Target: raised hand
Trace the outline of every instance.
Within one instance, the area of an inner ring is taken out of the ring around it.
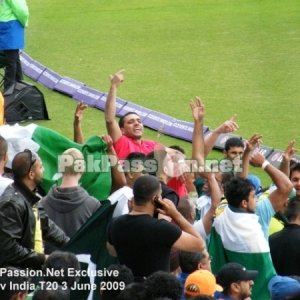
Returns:
[[[235,118],[236,120],[236,115],[234,115],[228,120],[227,120],[221,124],[218,128],[215,129],[215,132],[220,134],[225,133],[230,133],[235,131],[239,128],[238,123],[237,125]]]
[[[75,111],[74,117],[77,121],[81,121],[83,117],[83,112],[88,106],[86,104],[82,103],[78,103]]]
[[[290,161],[292,159],[296,152],[295,143],[296,142],[294,138],[293,140],[291,140],[285,150],[282,155],[283,157],[286,161]]]
[[[124,72],[125,70],[123,69],[118,71],[113,75],[110,75],[110,77],[111,85],[117,87],[124,81]]]
[[[199,96],[196,96],[194,100],[191,100],[190,105],[192,112],[193,117],[195,122],[202,122],[204,118],[205,112],[205,107],[201,100]]]
[[[262,142],[261,137],[262,139],[262,135],[258,134],[254,134],[251,138],[245,141],[245,147],[246,145],[245,151],[251,152],[252,151],[256,148],[258,148]]]

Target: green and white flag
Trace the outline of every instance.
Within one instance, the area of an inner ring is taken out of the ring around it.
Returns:
[[[110,265],[118,262],[116,258],[110,256],[106,248],[107,236],[107,226],[109,223],[116,205],[111,205],[109,201],[103,201],[101,206],[87,221],[76,233],[71,239],[63,248],[63,250],[75,253],[81,263],[81,275],[79,284],[73,289],[71,289],[71,300],[100,300],[100,287],[101,277],[105,274],[106,268]]]
[[[93,136],[88,139],[84,145],[78,144],[67,138],[57,132],[42,126],[38,126],[34,124],[23,126],[16,125],[12,126],[8,125],[0,126],[0,134],[8,141],[8,149],[9,161],[7,166],[11,167],[11,162],[15,154],[27,148],[37,153],[42,159],[45,171],[41,185],[45,192],[48,192],[52,185],[59,179],[58,172],[58,158],[63,152],[69,148],[76,148],[83,152],[86,164],[86,171],[80,181],[82,187],[86,189],[89,194],[100,200],[107,199],[109,195],[111,187],[111,173],[108,158],[105,154],[106,152],[106,145],[102,139],[98,136]]]
[[[209,254],[213,257],[212,264],[212,269],[214,273],[217,273],[224,264],[230,262],[236,262],[241,264],[250,270],[256,270],[259,272],[253,287],[251,299],[254,300],[270,300],[270,295],[267,286],[269,281],[276,273],[271,259],[269,246],[267,241],[264,236],[261,226],[258,221],[258,216],[254,214],[234,212],[228,207],[226,207],[223,213],[215,219],[211,234],[209,245]]]

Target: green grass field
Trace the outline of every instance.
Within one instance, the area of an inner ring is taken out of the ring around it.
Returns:
[[[118,95],[125,99],[184,120],[191,120],[188,101],[196,95],[200,95],[206,106],[206,125],[213,128],[235,113],[240,127],[237,133],[246,138],[255,133],[262,133],[264,145],[283,149],[291,138],[297,138],[299,134],[298,120],[300,87],[300,4],[298,0],[176,0],[133,0],[129,1],[113,0],[109,1],[97,0],[72,1],[68,0],[29,0],[30,22],[27,31],[27,42],[25,51],[32,57],[60,74],[74,78],[102,91],[107,91],[109,84],[108,75],[120,69],[126,69],[125,81]],[[69,98],[48,90],[39,86],[45,95],[51,120],[39,124],[53,128],[70,137],[72,136],[72,122],[75,102]],[[90,108],[86,113],[83,128],[86,135],[105,133],[103,112]],[[190,144],[163,136],[159,140],[165,144],[180,144],[190,153]],[[156,139],[157,133],[146,129],[145,137]],[[214,152],[211,156],[221,156]]]

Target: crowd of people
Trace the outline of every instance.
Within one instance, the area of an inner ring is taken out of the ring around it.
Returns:
[[[106,136],[98,137],[105,141],[111,165],[111,192],[108,198],[112,205],[116,205],[113,217],[107,228],[107,250],[111,256],[117,257],[119,264],[107,266],[107,270],[118,272],[118,276],[103,276],[98,292],[100,299],[228,299],[236,300],[300,299],[300,269],[297,263],[298,245],[298,233],[300,226],[300,164],[293,161],[295,141],[291,141],[284,153],[280,169],[273,167],[258,150],[261,138],[257,133],[244,142],[238,138],[229,138],[225,145],[224,158],[217,163],[205,160],[220,134],[233,132],[239,128],[234,118],[228,119],[206,137],[203,133],[205,106],[198,96],[189,103],[194,124],[191,157],[187,158],[183,149],[175,145],[170,147],[143,138],[143,124],[140,116],[134,112],[129,112],[116,121],[116,106],[117,92],[124,79],[123,71],[119,71],[110,77],[111,86],[107,96],[105,111]],[[102,205],[100,200],[91,195],[79,184],[87,168],[88,161],[77,148],[66,149],[57,160],[56,165],[61,175],[60,183],[52,186],[48,192],[40,189],[44,169],[42,160],[35,152],[26,149],[13,156],[11,169],[7,169],[8,145],[4,138],[0,137],[0,259],[1,274],[0,299],[71,299],[71,291],[78,279],[61,276],[47,276],[46,269],[81,269],[75,254],[60,250]],[[79,103],[76,108],[74,119],[74,141],[78,144],[84,144],[84,137],[81,126],[86,105]],[[249,172],[250,162],[253,166],[262,168],[273,184],[265,189],[261,187],[260,179]],[[43,276],[6,276],[10,273],[19,274],[16,270],[42,270]],[[51,288],[46,289],[43,285],[45,281],[51,283]],[[112,289],[104,288],[104,283],[112,285]],[[10,288],[13,283],[20,288]]]

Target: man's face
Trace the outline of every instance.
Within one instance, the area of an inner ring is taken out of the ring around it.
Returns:
[[[240,300],[244,300],[246,298],[250,297],[252,293],[252,287],[254,283],[253,280],[249,280],[247,281],[241,281],[237,284],[239,284],[239,298]]]
[[[139,139],[142,137],[143,133],[143,125],[141,119],[138,115],[134,114],[128,114],[124,119],[124,125],[121,129],[122,133],[128,137],[135,139]]]
[[[291,181],[296,191],[296,195],[299,196],[300,196],[300,171],[299,171],[296,170],[291,173]]]
[[[228,160],[234,161],[234,160],[239,158],[240,159],[242,158],[244,151],[243,147],[230,147],[226,152],[224,149],[224,152],[225,158],[230,159]]]
[[[39,159],[37,159],[32,167],[30,172],[32,172],[33,180],[34,181],[36,186],[38,186],[42,180],[44,171],[44,168],[41,160]]]
[[[209,255],[208,251],[206,250],[205,249],[202,253],[203,257],[200,262],[200,269],[204,269],[210,271],[211,273],[211,262],[212,258]]]
[[[256,201],[257,199],[255,193],[254,189],[253,191],[252,189],[251,192],[250,191],[247,203],[247,211],[250,212],[255,212],[256,205]]]

